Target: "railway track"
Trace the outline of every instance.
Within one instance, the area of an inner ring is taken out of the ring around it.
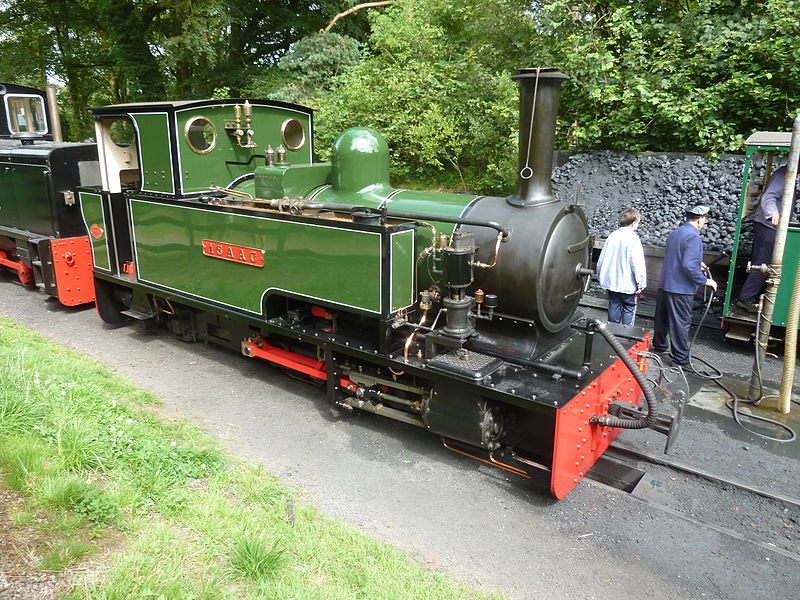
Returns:
[[[778,554],[800,563],[800,498],[776,493],[729,478],[721,477],[707,471],[668,460],[660,456],[640,451],[618,444],[614,444],[587,476],[597,485],[613,488],[646,505],[742,543],[747,543],[766,552]]]

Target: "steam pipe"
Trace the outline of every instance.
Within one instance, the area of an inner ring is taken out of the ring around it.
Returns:
[[[422,221],[433,221],[472,226],[492,228],[499,232],[502,236],[502,241],[507,241],[511,235],[511,230],[494,221],[469,219],[464,218],[399,211],[386,210],[376,214],[403,219]],[[333,203],[310,202],[300,204],[299,208],[310,210],[337,210],[347,212],[365,208],[363,206],[359,206],[347,204]]]
[[[296,211],[309,210],[329,210],[347,212],[352,212],[365,209],[365,206],[338,203],[306,202],[302,200],[291,200],[286,199],[272,200],[253,198],[251,194],[230,189],[212,186],[212,191],[217,191],[244,198],[249,203],[267,205],[271,208],[279,210],[287,203],[291,209]],[[511,235],[511,230],[494,221],[461,218],[401,211],[382,210],[378,212],[374,212],[375,216],[384,216],[419,221],[422,225],[431,227],[426,221],[431,220],[441,222],[495,229],[500,235],[502,243],[508,241]]]

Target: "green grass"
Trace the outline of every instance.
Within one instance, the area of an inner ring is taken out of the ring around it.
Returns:
[[[11,512],[10,518],[13,525],[19,527],[23,527],[31,525],[33,523],[34,517],[33,513],[28,511],[20,510],[15,510]]]
[[[326,516],[264,470],[227,457],[212,439],[189,424],[167,425],[152,412],[157,399],[93,361],[52,344],[19,325],[0,318],[0,472],[5,486],[23,492],[30,501],[11,518],[17,526],[37,527],[53,538],[41,560],[42,570],[63,570],[75,565],[112,537],[116,551],[103,561],[104,569],[90,579],[78,580],[66,600],[254,600],[262,598],[292,598],[296,600],[405,600],[413,597],[434,600],[467,600],[491,597],[466,588],[422,566],[390,546]]]
[[[67,540],[51,545],[47,552],[42,559],[40,565],[41,569],[47,571],[62,571],[67,568],[74,565],[93,551],[93,546],[80,540]]]
[[[31,476],[42,476],[49,469],[46,446],[32,436],[24,437],[20,435],[10,435],[4,436],[0,432],[0,466],[3,470],[3,480],[6,487],[16,491],[24,490],[28,484]],[[4,421],[0,421],[1,426]]]
[[[278,572],[285,564],[285,550],[279,539],[271,543],[259,535],[253,535],[245,532],[235,539],[229,554],[230,562],[233,568],[246,578],[253,580],[265,579],[276,576]]]

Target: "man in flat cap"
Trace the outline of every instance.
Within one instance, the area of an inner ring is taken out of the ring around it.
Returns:
[[[699,286],[705,285],[716,291],[717,285],[713,279],[707,276],[707,268],[702,261],[703,247],[699,232],[707,222],[710,208],[703,205],[696,205],[686,210],[686,222],[671,232],[667,239],[665,256],[658,286],[652,351],[662,353],[667,351],[667,343],[671,346],[672,364],[691,371],[688,341],[694,297]]]

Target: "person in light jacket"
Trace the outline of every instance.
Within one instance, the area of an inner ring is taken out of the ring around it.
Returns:
[[[609,235],[604,245],[597,263],[598,280],[601,286],[608,291],[608,321],[633,326],[639,294],[646,288],[646,266],[641,241],[636,231],[641,221],[641,213],[633,208],[626,208],[620,215],[620,227]]]

